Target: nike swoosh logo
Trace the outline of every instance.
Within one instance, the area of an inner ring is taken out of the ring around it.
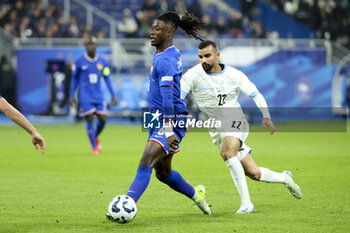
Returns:
[[[243,214],[244,213],[248,210],[248,206],[246,209],[242,210]]]

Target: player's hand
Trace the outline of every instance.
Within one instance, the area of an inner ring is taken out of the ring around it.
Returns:
[[[117,97],[113,96],[111,98],[110,106],[115,106],[116,104],[116,98]]]
[[[174,153],[177,149],[180,142],[179,141],[175,135],[172,135],[167,138],[167,143],[170,150],[170,152]]]
[[[75,99],[76,98],[70,98],[70,104],[71,106],[75,106],[77,103]]]
[[[273,123],[270,118],[264,118],[262,122],[263,127],[265,128],[267,125],[270,129],[270,135],[272,135],[274,133],[275,129],[275,127]]]
[[[36,132],[32,134],[32,142],[36,150],[40,149],[39,148],[38,145],[39,145],[41,149],[41,153],[44,154],[46,146],[46,144],[44,138],[38,133]]]

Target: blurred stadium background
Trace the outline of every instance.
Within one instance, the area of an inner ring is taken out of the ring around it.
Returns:
[[[132,120],[146,104],[146,88],[149,68],[154,52],[148,38],[150,27],[155,16],[167,10],[175,10],[181,15],[187,10],[202,18],[206,24],[201,31],[202,37],[216,40],[222,53],[222,62],[236,67],[246,73],[262,92],[271,108],[322,108],[333,109],[332,113],[345,116],[350,100],[350,54],[350,3],[345,0],[211,0],[80,0],[34,0],[30,1],[14,0],[2,0],[0,6],[0,55],[1,59],[0,72],[0,93],[10,102],[33,120],[44,120],[49,118],[42,116],[62,116],[56,119],[71,120],[75,113],[68,105],[67,96],[71,65],[76,57],[85,51],[82,41],[90,35],[96,36],[99,40],[98,52],[108,58],[112,71],[115,89],[117,93],[118,105],[109,109],[111,116]],[[198,42],[189,38],[179,30],[176,36],[175,44],[181,50],[184,70],[199,62],[196,55]],[[244,106],[253,106],[252,101],[244,97],[240,100]]]

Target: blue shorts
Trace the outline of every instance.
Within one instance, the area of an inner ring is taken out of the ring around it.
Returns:
[[[167,144],[167,140],[164,132],[163,129],[162,124],[160,128],[150,129],[149,131],[149,135],[148,140],[150,141],[154,141],[161,145],[163,149],[167,155],[170,153],[170,150]],[[186,117],[180,117],[182,118],[177,118],[174,120],[174,124],[173,131],[179,142],[181,142],[186,133]],[[177,124],[179,122],[184,122],[184,126],[182,127]],[[174,153],[175,153],[179,152],[180,148],[179,145],[177,149]]]
[[[98,114],[103,115],[107,115],[107,112],[106,107],[104,103],[94,103],[84,102],[80,102],[79,105],[79,115],[82,117],[90,115],[95,113]]]

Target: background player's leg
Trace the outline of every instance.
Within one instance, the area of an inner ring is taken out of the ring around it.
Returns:
[[[153,168],[155,163],[165,156],[165,153],[162,147],[157,143],[153,141],[149,141],[146,146],[143,153],[137,172],[136,176],[129,189],[127,193],[127,195],[134,199],[135,202],[137,202],[147,187],[151,178],[152,168]]]
[[[238,213],[241,209],[246,211],[241,212],[245,214],[249,206],[249,211],[254,212],[254,208],[250,200],[250,198],[246,180],[244,170],[237,156],[241,143],[237,138],[230,136],[226,136],[223,141],[220,151],[222,157],[229,168],[232,178],[241,198],[241,208],[235,213]]]
[[[106,117],[107,119],[106,115],[96,114],[96,115],[98,119],[96,126],[95,142],[98,149],[101,150],[100,142],[98,138],[98,137],[104,128],[106,123]]]
[[[96,134],[93,122],[93,115],[87,115],[86,117],[85,115],[86,124],[86,128],[89,139],[93,149],[94,148],[96,147],[95,137],[96,138],[95,136]]]
[[[106,117],[105,115],[97,114],[96,115],[98,119],[96,126],[96,137],[97,139],[100,133],[101,133],[105,126],[106,122]]]

